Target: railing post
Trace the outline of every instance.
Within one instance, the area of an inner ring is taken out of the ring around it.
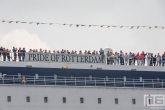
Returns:
[[[153,80],[152,78],[152,83],[154,89],[154,85]]]
[[[76,85],[76,77],[75,79],[75,87]]]
[[[86,85],[86,77],[85,79],[85,87]]]
[[[96,85],[96,78],[95,80],[95,87]]]
[[[35,84],[35,75],[34,77],[34,86]]]
[[[163,79],[162,81],[162,89],[163,87]]]
[[[133,83],[135,89],[135,83],[133,78]]]
[[[115,77],[114,80],[114,87],[116,87],[115,82]]]
[[[142,80],[143,82],[143,89],[144,87],[144,79]]]
[[[44,78],[44,84],[46,85],[45,79],[45,75]]]
[[[56,78],[54,78],[55,82],[55,86],[56,84]]]
[[[125,86],[125,80],[124,82],[124,88]]]
[[[66,76],[65,78],[65,87],[66,85]]]
[[[104,77],[104,82],[106,88],[106,82]]]
[[[13,77],[13,82],[15,85],[14,75]]]

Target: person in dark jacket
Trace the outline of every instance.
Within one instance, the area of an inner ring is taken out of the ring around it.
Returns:
[[[10,60],[10,50],[7,49],[6,51],[7,53],[7,58],[9,62]]]
[[[164,54],[162,56],[162,66],[164,66],[165,62],[165,51]]]
[[[25,48],[24,47],[22,51],[21,49],[22,57],[22,61],[24,61],[26,52]]]
[[[21,48],[19,48],[18,53],[18,57],[20,62],[21,61],[22,51],[21,53]]]
[[[153,58],[153,66],[156,66],[156,54]]]
[[[150,66],[153,66],[153,54],[151,54],[151,57]]]
[[[3,57],[3,61],[6,61],[7,52],[5,48],[4,48],[2,53]]]

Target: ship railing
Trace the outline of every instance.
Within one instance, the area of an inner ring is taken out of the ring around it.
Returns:
[[[159,61],[155,60],[153,60],[153,58],[149,61],[148,62],[146,57],[144,61],[142,60],[137,60],[134,58],[130,60],[128,59],[126,62],[124,58],[123,61],[125,62],[121,63],[119,58],[117,59],[113,58],[112,61],[108,56],[106,61],[108,66],[109,65],[126,65],[141,66],[163,66],[165,65],[165,61],[163,61],[160,57]],[[18,57],[18,52],[7,52],[8,54],[4,56],[1,51],[0,53],[0,61],[7,61],[12,62],[10,61],[15,62],[24,62],[25,55],[26,55],[25,53],[21,53],[20,57],[19,55]],[[42,54],[41,52],[40,54]],[[52,52],[51,54],[53,54]],[[90,55],[92,55],[91,53]]]
[[[40,85],[43,86],[43,85],[48,86],[72,86],[89,87],[123,87],[140,88],[165,88],[165,79],[141,79],[143,80],[136,79],[126,78],[128,79],[118,78],[98,78],[80,77],[72,77],[74,78],[69,77],[65,77],[43,76],[38,77],[34,76],[25,76],[26,80],[26,83],[24,84],[21,81],[21,77],[19,77],[15,75],[8,75],[6,76],[2,76],[0,79],[0,85]]]

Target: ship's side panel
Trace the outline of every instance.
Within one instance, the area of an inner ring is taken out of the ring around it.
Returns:
[[[0,86],[0,110],[149,110],[152,108],[144,106],[144,94],[165,94],[165,89],[154,89],[122,88],[109,88],[81,87],[83,88],[77,87],[64,87],[32,86]],[[7,102],[7,96],[11,96],[11,102]],[[26,102],[26,96],[30,97],[30,102]],[[63,97],[66,97],[66,103],[63,103]],[[118,100],[118,104],[115,104],[115,98],[119,99]],[[44,102],[44,97],[47,97],[47,103]],[[80,98],[83,98],[83,103],[80,103]],[[98,98],[101,98],[101,103],[98,103]],[[132,99],[135,99],[135,104],[132,103]]]

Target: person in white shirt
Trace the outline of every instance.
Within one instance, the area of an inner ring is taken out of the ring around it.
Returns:
[[[126,52],[124,57],[125,63],[125,65],[129,65],[128,64],[129,57],[127,53]]]

